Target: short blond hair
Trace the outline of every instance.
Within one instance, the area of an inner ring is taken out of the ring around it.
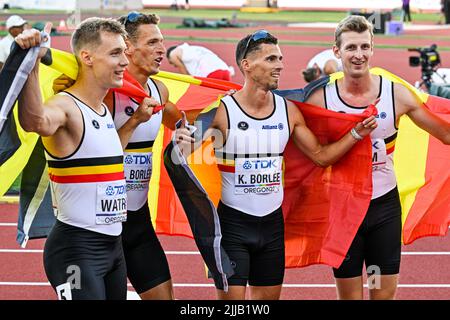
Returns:
[[[362,33],[369,30],[372,40],[374,35],[373,32],[373,26],[364,16],[354,15],[350,15],[340,21],[340,22],[336,28],[335,33],[335,45],[340,48],[341,42],[341,37],[342,33],[347,32],[354,31],[352,32]]]
[[[87,19],[80,23],[80,24],[74,32],[71,39],[71,44],[73,52],[77,57],[80,51],[84,46],[89,45],[97,46],[101,44],[101,32],[107,32],[121,35],[125,40],[127,34],[122,24],[117,21],[113,19],[107,18],[103,18],[93,17]]]

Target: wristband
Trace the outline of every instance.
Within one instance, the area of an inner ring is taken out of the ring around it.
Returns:
[[[350,133],[354,139],[359,140],[363,140],[364,138],[364,137],[357,133],[355,129],[356,128],[352,128],[350,131]]]

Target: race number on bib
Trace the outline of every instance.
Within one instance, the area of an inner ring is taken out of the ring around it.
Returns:
[[[252,158],[235,158],[235,194],[265,194],[276,193],[280,191],[282,178],[282,157],[276,157]]]
[[[384,140],[385,139],[372,139],[372,170],[374,171],[381,170],[386,167],[386,158],[387,160],[386,146]]]
[[[126,221],[127,208],[127,204],[126,187],[124,179],[123,181],[113,182],[97,183],[97,193],[96,216],[96,224],[111,224]]]

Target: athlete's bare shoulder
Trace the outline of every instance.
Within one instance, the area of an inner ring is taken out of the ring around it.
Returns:
[[[58,94],[51,97],[45,102],[44,107],[54,113],[60,114],[60,117],[65,116],[67,121],[70,121],[72,116],[76,113],[80,114],[79,113],[78,109],[74,100],[75,99],[70,96],[62,94]]]
[[[323,88],[318,88],[311,94],[305,102],[319,107],[325,108],[325,103],[324,92]]]
[[[169,101],[169,93],[168,89],[164,83],[162,81],[155,79],[152,78],[152,79],[155,83],[158,89],[161,96],[161,101],[163,104]]]
[[[394,91],[395,106],[397,117],[399,117],[404,114],[406,114],[416,108],[418,108],[423,104],[407,87],[400,83],[394,83],[393,89]]]

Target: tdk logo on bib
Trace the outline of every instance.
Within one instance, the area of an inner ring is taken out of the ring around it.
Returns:
[[[105,194],[108,196],[121,195],[125,193],[125,186],[123,185],[118,185],[116,186],[108,186],[105,190]]]
[[[274,160],[261,160],[247,161],[243,164],[243,168],[247,170],[254,168],[254,170],[263,169],[278,168],[277,161],[277,159],[272,159]],[[253,162],[253,166],[252,164]]]
[[[131,165],[132,164],[143,165],[147,165],[151,163],[151,156],[149,155],[127,155],[125,158],[125,164]]]
[[[114,195],[115,191],[114,193],[114,188],[112,186],[108,186],[105,191],[105,194],[109,196],[110,196]]]
[[[125,158],[125,164],[129,164],[127,165],[133,164],[133,158],[129,155],[128,154]]]

